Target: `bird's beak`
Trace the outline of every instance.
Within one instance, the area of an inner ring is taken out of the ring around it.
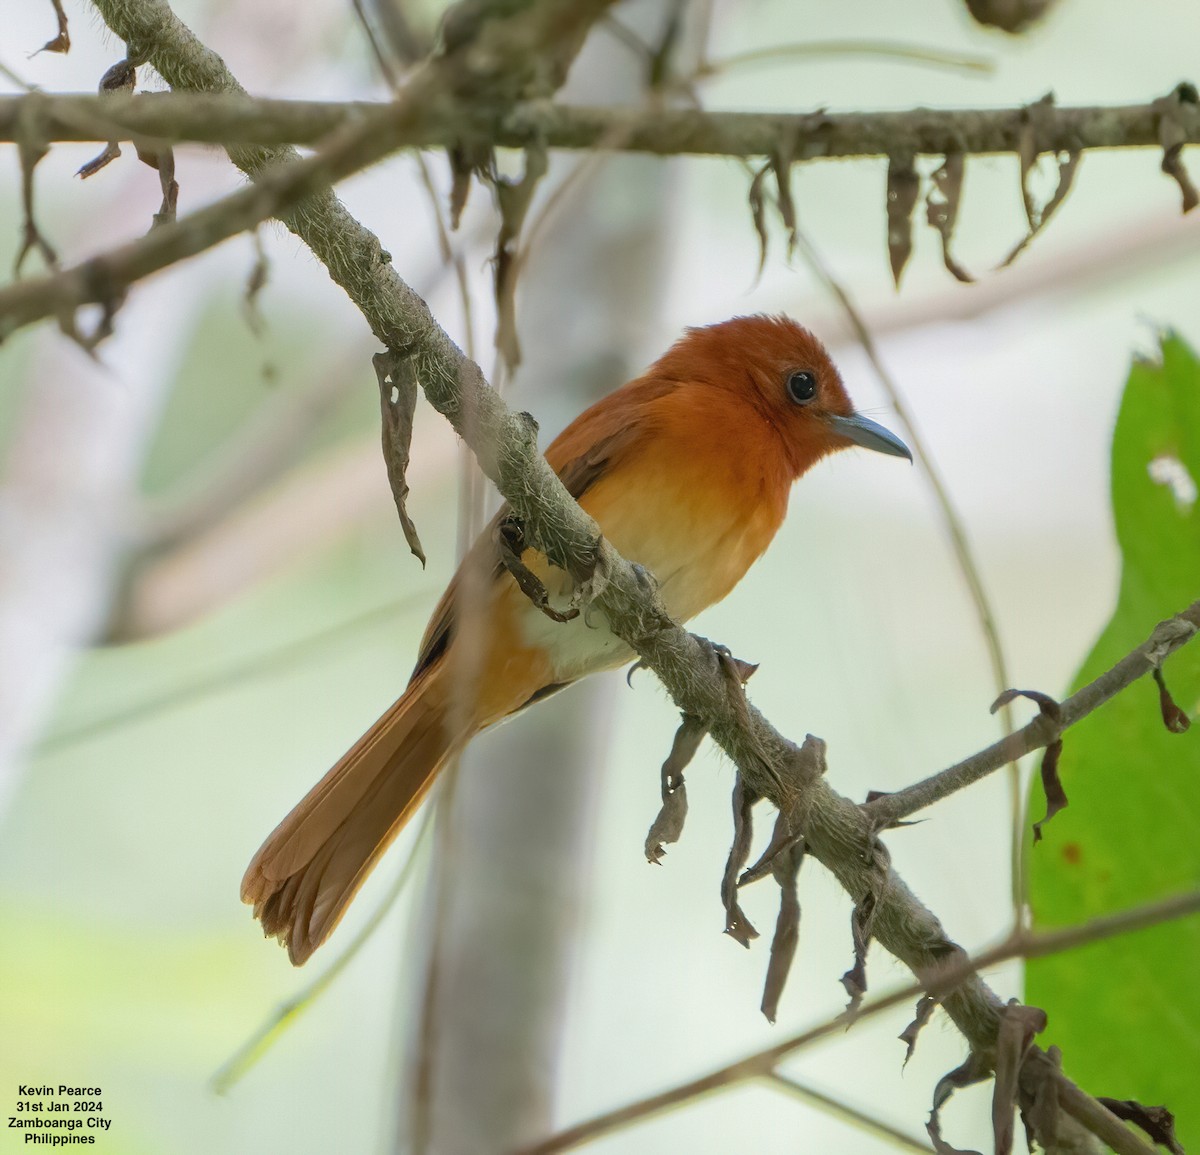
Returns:
[[[835,431],[859,446],[886,454],[903,457],[912,462],[912,453],[901,439],[879,424],[859,414],[854,414],[847,417],[830,414],[827,419]]]

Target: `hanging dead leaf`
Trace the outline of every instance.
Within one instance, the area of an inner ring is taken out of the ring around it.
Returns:
[[[380,394],[383,454],[388,478],[406,541],[413,555],[425,566],[426,558],[414,523],[407,510],[408,485],[406,479],[406,471],[409,464],[413,421],[417,398],[417,383],[414,368],[410,358],[395,351],[374,354],[372,362],[375,369]]]
[[[1065,199],[1072,187],[1076,171],[1082,156],[1081,151],[1072,151],[1059,158],[1058,182],[1054,193],[1051,198],[1040,211],[1035,209],[1036,221],[1025,236],[1010,252],[1000,264],[1000,269],[1009,266],[1017,257],[1042,230]],[[1023,161],[1022,186],[1026,201],[1026,211],[1030,212],[1030,207],[1027,177]]]
[[[1045,1029],[1047,1018],[1045,1012],[1036,1007],[1025,1006],[1012,999],[1002,1012],[998,1031],[994,1067],[995,1078],[992,1107],[992,1118],[995,1155],[1011,1155],[1019,1076],[1022,1066],[1032,1046],[1035,1035]]]
[[[535,190],[548,168],[548,153],[544,147],[532,147],[525,150],[523,173],[519,181],[509,181],[496,177],[493,183],[501,220],[494,256],[494,291],[497,310],[495,345],[510,373],[520,364],[521,350],[517,331],[515,298],[518,264],[518,242]]]
[[[1191,722],[1189,717],[1174,701],[1166,685],[1164,676],[1160,667],[1156,666],[1152,671],[1153,677],[1159,689],[1160,703],[1160,709],[1164,724],[1171,733],[1184,733],[1190,728]]]
[[[914,1019],[905,1028],[898,1037],[906,1044],[906,1051],[902,1066],[906,1066],[914,1052],[917,1038],[922,1028],[926,1025],[939,1003],[939,999],[931,995],[923,995],[917,1002]]]
[[[949,153],[935,172],[926,199],[926,222],[940,234],[943,261],[946,268],[955,278],[964,283],[974,282],[974,277],[965,270],[951,254],[951,244],[959,210],[965,169],[963,153]]]
[[[902,274],[913,250],[912,223],[913,214],[920,190],[920,179],[914,166],[914,159],[911,154],[901,155],[889,156],[886,191],[887,238],[890,265],[895,285],[899,289]]]
[[[1022,32],[1045,14],[1055,0],[966,0],[967,7],[973,17],[981,24],[997,28],[1011,34]]]
[[[1180,116],[1182,104],[1198,104],[1200,98],[1194,85],[1182,83],[1168,96],[1154,101],[1152,106],[1158,119],[1158,130],[1159,142],[1163,149],[1162,171],[1174,179],[1180,188],[1182,199],[1182,213],[1188,213],[1200,202],[1200,197],[1183,163],[1182,151],[1189,138]]]
[[[1035,844],[1042,839],[1042,826],[1068,805],[1068,800],[1058,774],[1058,765],[1063,747],[1062,739],[1057,737],[1047,744],[1040,771],[1042,784],[1047,804],[1046,815],[1033,825],[1034,840]],[[1040,713],[1057,726],[1061,719],[1061,708],[1055,699],[1041,692],[1015,689],[1008,689],[1001,694],[990,708],[992,714],[1020,696],[1033,701],[1038,705]]]
[[[46,43],[32,55],[36,55],[41,52],[48,52],[65,54],[69,52],[71,45],[68,26],[68,19],[61,0],[51,0],[57,20],[57,35]]]
[[[986,1061],[972,1052],[964,1063],[942,1077],[935,1087],[931,1113],[926,1129],[937,1155],[980,1155],[978,1151],[954,1148],[942,1138],[940,1126],[940,1111],[955,1091],[985,1080],[992,1072]]]
[[[784,989],[797,948],[801,914],[797,883],[805,852],[802,839],[791,839],[785,816],[780,814],[772,842],[780,841],[786,847],[771,857],[772,873],[780,889],[780,908],[771,947],[761,1006],[762,1013],[772,1025],[776,1020],[778,1005]]]
[[[872,893],[868,893],[855,905],[851,919],[852,938],[854,951],[854,965],[840,979],[850,998],[849,1011],[856,1010],[867,990],[867,983],[865,965],[871,939],[871,927],[876,906],[876,896]]]
[[[790,261],[796,247],[798,221],[791,186],[791,175],[793,160],[793,148],[789,145],[779,145],[772,155],[771,163],[776,179],[779,212],[788,236],[787,249],[787,256]]]
[[[752,940],[760,936],[743,912],[737,898],[737,879],[748,858],[753,834],[752,807],[758,796],[745,784],[743,777],[739,772],[735,779],[732,800],[734,823],[734,836],[721,884],[721,896],[725,911],[725,933],[748,949]]]
[[[1185,1155],[1184,1149],[1179,1143],[1175,1135],[1174,1126],[1175,1121],[1173,1113],[1164,1106],[1145,1106],[1133,1100],[1119,1100],[1098,1096],[1098,1101],[1120,1119],[1134,1124],[1144,1131],[1154,1143],[1164,1147],[1173,1155]]]
[[[766,201],[764,187],[766,176],[772,170],[769,162],[756,172],[751,182],[748,196],[755,230],[759,240],[760,257],[755,279],[760,278],[765,267],[768,251],[768,234],[766,222]]]
[[[674,737],[670,752],[661,769],[661,808],[646,837],[645,852],[649,862],[659,864],[665,854],[664,844],[675,843],[681,836],[688,808],[683,771],[692,759],[707,732],[702,722],[693,716],[684,714]]]

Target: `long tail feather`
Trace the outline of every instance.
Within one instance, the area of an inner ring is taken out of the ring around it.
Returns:
[[[375,863],[425,797],[448,754],[451,745],[440,678],[435,675],[417,680],[302,800],[268,838],[250,863],[242,882],[241,898],[252,905],[267,935],[273,935],[287,946],[292,963],[301,966],[330,934]]]

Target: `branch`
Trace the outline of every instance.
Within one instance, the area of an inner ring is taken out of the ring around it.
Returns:
[[[1064,730],[1077,723],[1132,683],[1160,666],[1169,655],[1190,641],[1200,627],[1200,601],[1196,601],[1173,617],[1159,624],[1148,639],[1106,672],[1060,704],[1061,716],[1056,724],[1041,713],[1027,725],[968,758],[899,792],[882,796],[863,807],[881,829],[970,785],[1005,765],[1049,744]]]
[[[432,317],[425,304],[382,258],[377,238],[353,219],[327,190],[283,214],[284,224],[306,241],[363,312],[376,336],[394,353],[408,356],[430,403],[452,423],[522,521],[528,538],[554,563],[582,581],[613,630],[656,672],[681,710],[704,719],[715,740],[737,764],[748,790],[767,798],[788,815],[802,811],[807,852],[822,861],[856,902],[873,896],[872,932],[881,944],[918,974],[927,974],[960,950],[887,863],[873,819],[822,780],[824,743],[810,737],[801,748],[780,735],[725,677],[715,650],[669,620],[645,579],[600,536],[597,524],[577,505],[536,448],[536,423],[527,415],[514,415]],[[160,0],[95,0],[111,28],[176,87],[234,88],[236,83],[218,59],[201,46]],[[1001,1009],[999,998],[972,972],[944,996],[943,1004],[976,1053],[994,1052]],[[543,0],[507,20],[488,22],[478,39],[493,49],[509,49],[503,38],[516,35],[523,52],[559,20],[588,20],[602,9],[600,1]],[[450,54],[422,69],[395,107],[414,117],[422,96],[446,98],[454,87],[476,79],[467,64]],[[342,159],[361,158],[369,116],[346,127],[323,153],[284,171],[314,167],[314,174],[331,180],[329,152]],[[369,130],[387,132],[383,119]]]
[[[314,146],[345,126],[370,121],[383,133],[375,158],[402,146],[443,147],[473,140],[518,149],[540,144],[553,149],[590,150],[614,135],[621,140],[621,150],[666,155],[770,156],[782,141],[793,141],[797,159],[876,157],[899,153],[931,155],[1017,153],[1032,124],[1027,108],[784,113],[598,107],[527,101],[501,111],[483,101],[431,101],[414,113],[407,102],[329,102],[253,98],[227,84],[220,93],[198,92],[94,95],[37,93],[0,97],[0,141],[20,140],[22,107],[35,105],[39,129],[46,141],[152,140],[263,148],[291,145]],[[1161,146],[1161,120],[1168,111],[1181,130],[1180,143],[1200,144],[1200,105],[1174,94],[1161,100],[1122,106],[1040,106],[1032,122],[1036,151],[1048,152]],[[424,88],[428,80],[416,73],[401,92]],[[95,0],[105,14],[120,6],[116,0]],[[196,86],[171,80],[177,90]]]
[[[1042,957],[1195,914],[1200,911],[1200,890],[1195,890],[1060,930],[1015,936],[971,959],[965,955],[936,965],[919,981],[865,1004],[854,1016],[843,1013],[797,1035],[689,1081],[579,1123],[522,1150],[516,1155],[549,1155],[574,1148],[710,1092],[771,1074],[782,1060],[805,1047],[866,1018],[870,1018],[929,992],[946,991],[969,975],[1015,958]],[[1090,1104],[1103,1108],[1063,1076],[1059,1090],[1069,1087],[1077,1094],[1069,1096],[1069,1111],[1094,1117]],[[1103,1135],[1117,1150],[1145,1151],[1144,1146],[1121,1147]],[[1121,1131],[1140,1143],[1113,1115]]]

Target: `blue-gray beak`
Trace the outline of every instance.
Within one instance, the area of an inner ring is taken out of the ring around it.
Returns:
[[[913,459],[911,451],[901,439],[881,425],[859,414],[854,414],[848,417],[831,415],[826,418],[835,431],[859,446],[886,454],[907,458],[911,463]]]

